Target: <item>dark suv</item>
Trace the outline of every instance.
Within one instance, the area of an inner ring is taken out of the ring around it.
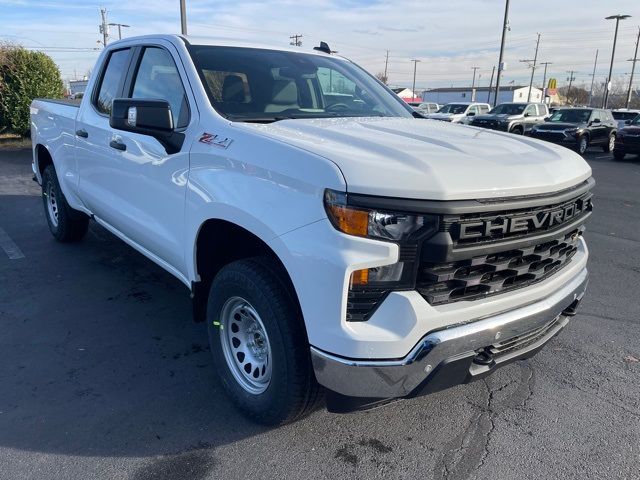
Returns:
[[[534,127],[531,132],[531,137],[548,141],[566,146],[575,149],[578,153],[583,154],[589,146],[600,145],[605,152],[614,151],[617,124],[610,111],[601,109],[583,108],[564,108],[556,111],[543,123]]]
[[[519,134],[524,134],[529,132],[533,126],[544,121],[549,114],[546,105],[541,103],[502,103],[494,108],[486,114],[477,116],[472,120],[471,125],[479,127],[486,128]]]
[[[617,131],[616,146],[614,153],[614,158],[617,160],[623,160],[626,154],[640,154],[640,115],[637,115],[634,119],[625,121],[625,126]]]

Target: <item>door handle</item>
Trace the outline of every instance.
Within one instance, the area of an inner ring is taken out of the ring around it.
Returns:
[[[126,149],[126,145],[123,143],[119,141],[115,140],[111,140],[109,146],[110,144],[110,147],[121,151],[125,151]]]
[[[88,138],[88,132],[82,129],[79,129],[75,131],[76,136],[84,138]]]

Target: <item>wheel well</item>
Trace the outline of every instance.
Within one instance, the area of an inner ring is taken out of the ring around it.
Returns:
[[[516,125],[511,128],[511,132],[513,132],[517,130],[520,131],[524,131],[524,127],[521,125]]]
[[[271,264],[289,291],[296,306],[301,311],[294,287],[286,269],[274,251],[261,239],[247,230],[231,222],[219,219],[209,219],[201,227],[196,242],[196,268],[201,281],[193,283],[192,290],[195,321],[204,321],[206,317],[206,305],[210,286],[215,276],[225,265],[238,260],[259,256],[266,257],[272,260]]]
[[[49,165],[53,165],[53,161],[51,156],[48,150],[42,145],[38,144],[36,147],[36,153],[37,165],[40,175],[42,176],[44,169]]]

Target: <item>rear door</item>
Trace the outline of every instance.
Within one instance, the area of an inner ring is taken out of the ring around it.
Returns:
[[[594,109],[590,119],[591,143],[598,144],[603,143],[608,140],[608,134],[609,128],[607,125],[607,118],[604,111],[598,109]]]

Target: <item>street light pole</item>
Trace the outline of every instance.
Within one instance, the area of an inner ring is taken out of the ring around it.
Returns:
[[[113,26],[117,26],[118,28],[118,35],[119,39],[122,39],[121,31],[121,27],[125,27],[126,28],[130,27],[130,25],[117,23],[110,23],[107,25]]]
[[[181,31],[182,35],[187,35],[187,25],[186,10],[186,6],[185,1],[187,0],[180,0],[180,7],[181,27]]]
[[[476,66],[477,67],[471,67],[473,71],[473,76],[471,92],[471,101],[474,102],[475,100],[475,87],[476,71],[480,68]]]
[[[633,59],[629,60],[633,62],[632,67],[629,84],[625,106],[628,110],[631,99],[634,75],[638,52],[638,48],[640,41],[640,27],[639,27],[637,40],[636,42],[635,51]]]
[[[495,108],[499,94],[501,76],[503,68],[503,60],[505,41],[506,34],[508,27],[509,0],[505,0],[505,8],[502,33],[497,75],[495,95],[493,105]]]
[[[542,88],[542,103],[546,103],[546,85],[547,69],[548,65],[552,64],[552,62],[542,62],[541,65],[544,65],[544,70]]]
[[[415,97],[415,87],[416,79],[417,63],[421,61],[422,60],[414,59],[413,58],[412,62],[414,62],[413,84],[412,89],[412,93],[414,99]]]
[[[610,66],[604,97],[603,108],[607,108],[608,104],[609,96],[609,92],[611,85],[611,80],[615,54],[619,23],[620,20],[624,20],[631,17],[630,15],[622,15],[618,14],[604,18],[608,20],[616,19],[616,23],[613,44]]]

